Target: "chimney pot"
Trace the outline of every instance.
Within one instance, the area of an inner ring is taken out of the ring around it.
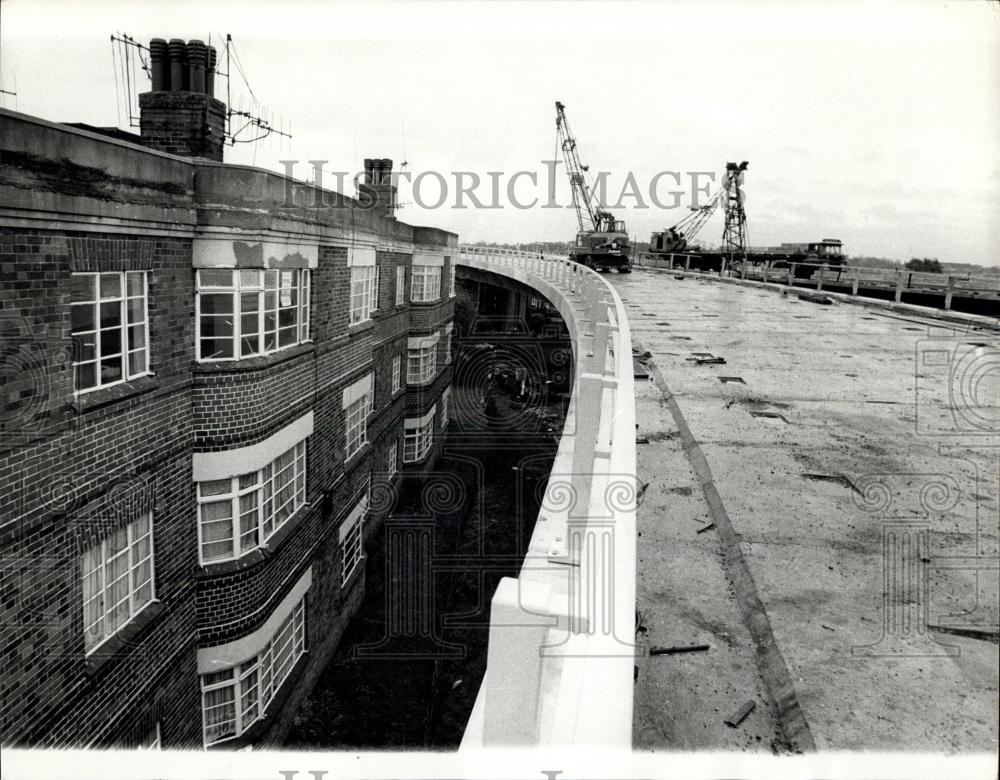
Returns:
[[[171,39],[168,45],[168,51],[170,70],[170,91],[183,91],[188,89],[187,78],[187,47],[184,41],[180,39]]]
[[[208,62],[208,49],[202,41],[195,39],[189,42],[187,46],[188,74],[188,83],[190,91],[201,93],[206,93],[206,73]]]
[[[217,51],[213,45],[208,48],[208,63],[206,75],[206,92],[210,97],[214,97],[214,92],[215,76],[217,61]]]
[[[150,55],[150,64],[152,87],[152,91],[157,92],[169,89],[168,76],[167,55],[168,49],[166,40],[159,38],[150,39],[149,49]]]

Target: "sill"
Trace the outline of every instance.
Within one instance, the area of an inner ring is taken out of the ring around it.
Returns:
[[[431,300],[421,301],[417,301],[411,300],[410,303],[416,306],[423,306],[427,307],[437,305],[443,302],[444,300],[440,295],[439,297]]]
[[[348,335],[352,337],[358,334],[365,332],[374,328],[376,323],[371,319],[370,319],[348,326]]]
[[[312,505],[308,502],[302,505],[287,522],[274,532],[265,544],[250,551],[236,559],[214,562],[201,565],[202,578],[208,578],[227,575],[253,568],[273,556],[284,541],[301,523],[307,514]]]
[[[137,613],[132,620],[96,647],[85,656],[85,674],[93,679],[104,669],[116,659],[125,657],[134,653],[136,643],[140,636],[166,610],[162,602],[154,600]]]
[[[196,361],[193,370],[195,374],[238,373],[259,371],[279,364],[315,350],[315,344],[311,341],[306,341],[265,355],[231,360]]]
[[[148,373],[131,380],[100,388],[83,391],[75,395],[70,405],[78,415],[124,399],[141,395],[153,391],[159,387],[159,383],[154,374]]]

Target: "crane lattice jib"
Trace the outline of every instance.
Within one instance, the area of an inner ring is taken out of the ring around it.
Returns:
[[[586,181],[584,174],[587,169],[580,160],[576,141],[571,132],[568,123],[563,104],[557,101],[556,105],[557,115],[556,123],[558,140],[560,145],[570,181],[574,206],[576,210],[580,232],[586,230],[584,218],[584,209],[590,222],[590,230],[597,231],[599,226],[599,220],[594,201],[594,197]]]

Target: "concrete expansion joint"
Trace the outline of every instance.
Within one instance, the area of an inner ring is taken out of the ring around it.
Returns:
[[[777,717],[778,725],[788,748],[794,752],[816,751],[814,738],[799,701],[791,675],[773,633],[768,616],[743,553],[740,536],[735,530],[715,483],[708,461],[694,437],[673,394],[654,360],[649,358],[646,366],[671,414],[678,429],[684,451],[700,485],[716,528],[721,548],[725,572],[733,588],[742,619],[754,644],[757,667]],[[638,340],[633,340],[640,353],[647,350]]]

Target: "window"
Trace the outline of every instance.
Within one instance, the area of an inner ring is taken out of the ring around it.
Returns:
[[[71,333],[73,341],[74,388],[76,392],[91,390],[128,381],[148,373],[148,296],[147,272],[143,271],[97,273],[73,273],[71,279]]]
[[[411,271],[412,281],[411,300],[415,302],[425,302],[437,300],[440,296],[441,276],[441,266],[430,266],[414,265]]]
[[[309,340],[309,320],[310,274],[309,270],[201,269],[197,271],[198,359],[204,361],[232,360],[272,353]]]
[[[305,503],[306,443],[302,440],[261,469],[226,479],[198,482],[200,555],[202,564],[237,558],[262,545]]]
[[[404,419],[404,438],[403,463],[417,462],[423,460],[431,449],[433,434],[433,427],[436,410],[434,406],[424,417],[415,419],[411,418]]]
[[[96,545],[84,552],[82,562],[84,631],[86,652],[91,652],[125,625],[154,600],[153,540],[151,513],[146,513],[125,527],[119,529]]]
[[[387,473],[390,478],[396,474],[399,470],[398,455],[398,442],[394,441],[389,448],[387,460]]]
[[[441,396],[441,422],[443,428],[448,424],[449,419],[448,415],[449,409],[449,404],[451,389],[450,387],[444,390]]]
[[[279,689],[305,651],[305,616],[304,597],[295,606],[262,651],[234,667],[201,675],[203,726],[204,742],[206,746],[239,736],[251,725],[263,716]]]
[[[377,309],[378,289],[378,267],[373,265],[351,267],[350,324],[357,324],[369,320],[371,316],[371,312]]]
[[[405,304],[405,285],[406,269],[404,265],[398,265],[396,268],[396,292],[395,305],[399,306]]]
[[[408,342],[407,365],[407,384],[425,384],[433,379],[436,372],[437,354],[439,337],[436,333],[433,337],[411,338]]]
[[[348,581],[363,559],[363,521],[367,508],[369,498],[367,492],[356,505],[350,514],[340,526],[340,541],[343,564],[342,571],[342,584]]]
[[[350,404],[347,409],[346,430],[346,458],[349,459],[367,443],[367,418],[371,411],[370,393]]]
[[[392,388],[391,392],[394,394],[401,389],[401,355],[397,355],[393,358],[392,365]]]
[[[456,272],[455,263],[451,259],[446,257],[445,259],[450,263],[449,272],[450,272],[449,285],[449,297],[455,297],[456,293],[455,287],[456,283]]]
[[[346,450],[345,455],[348,460],[352,457],[368,443],[367,436],[367,418],[374,410],[374,374],[370,372],[343,390],[342,403],[345,411],[346,431]]]

